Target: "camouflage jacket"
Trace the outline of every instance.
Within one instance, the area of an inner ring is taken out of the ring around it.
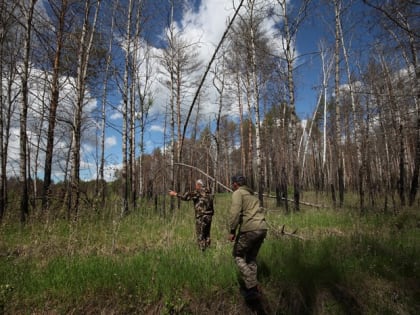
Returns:
[[[195,190],[188,192],[183,193],[185,194],[178,194],[178,198],[182,200],[187,201],[192,200],[194,205],[195,213],[199,215],[213,215],[214,213],[213,200],[213,196],[209,189],[203,188],[200,190]]]

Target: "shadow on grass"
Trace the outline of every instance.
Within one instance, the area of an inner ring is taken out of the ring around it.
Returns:
[[[325,308],[330,308],[327,313],[336,314],[350,314],[355,315],[362,314],[362,308],[353,294],[350,288],[347,287],[333,253],[334,246],[328,246],[332,244],[317,245],[316,248],[294,241],[290,248],[276,254],[272,251],[270,260],[263,260],[259,262],[259,275],[262,281],[269,283],[269,290],[276,293],[270,300],[274,314],[300,314],[304,315],[309,314],[321,313],[325,314]]]

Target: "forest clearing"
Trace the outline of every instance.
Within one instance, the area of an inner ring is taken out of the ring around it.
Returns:
[[[58,219],[50,220],[35,220],[23,228],[12,220],[6,220],[0,231],[0,306],[3,314],[252,314],[239,293],[236,272],[231,253],[232,245],[226,240],[227,230],[226,223],[231,194],[216,195],[211,247],[205,252],[200,252],[195,243],[192,204],[184,203],[176,212],[158,216],[148,207],[120,218],[118,207],[80,217],[76,223]],[[341,210],[334,210],[326,203],[322,208],[304,207],[301,212],[285,214],[284,210],[268,206],[267,217],[271,229],[258,257],[259,275],[268,314],[418,314],[420,310],[420,243],[420,217],[417,209],[402,209],[396,213],[371,212],[362,216],[349,201]],[[308,194],[303,198],[311,202],[325,203],[324,197]],[[299,238],[278,234],[283,225],[287,232],[295,231]]]

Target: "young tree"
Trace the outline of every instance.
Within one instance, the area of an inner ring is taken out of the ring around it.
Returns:
[[[216,64],[214,74],[213,80],[213,84],[218,94],[218,109],[216,117],[216,126],[213,138],[214,146],[213,172],[215,180],[213,183],[212,191],[215,193],[217,189],[217,181],[221,176],[219,170],[222,140],[221,137],[221,127],[222,111],[224,107],[226,84],[226,71],[220,70],[218,69],[225,69],[225,65],[226,59],[223,53],[219,62],[221,64]]]
[[[362,124],[357,113],[361,113],[361,110],[356,108],[356,104],[354,88],[354,83],[351,76],[349,56],[347,46],[345,42],[345,35],[343,31],[342,21],[341,16],[341,2],[337,0],[336,5],[336,34],[340,40],[345,66],[347,78],[350,97],[352,118],[353,124],[353,138],[356,145],[357,166],[358,172],[359,198],[360,210],[364,212],[364,194],[365,196],[364,188],[365,166],[362,162],[362,153],[361,149],[362,133]],[[343,194],[342,189],[344,189],[340,187],[340,195]]]
[[[105,203],[106,191],[105,173],[105,143],[107,120],[106,110],[107,110],[108,83],[110,77],[113,47],[114,41],[114,33],[116,16],[117,0],[112,5],[111,24],[109,30],[109,36],[108,45],[105,63],[104,79],[103,84],[102,91],[101,104],[100,131],[100,155],[99,168],[97,176],[97,194],[100,199],[102,207]]]
[[[33,25],[33,19],[37,0],[30,0],[28,4],[20,3],[20,8],[21,12],[24,17],[24,29],[25,27],[24,36],[23,48],[21,81],[22,87],[22,97],[20,109],[20,169],[19,180],[21,191],[20,202],[21,218],[20,216],[21,223],[26,223],[29,213],[29,200],[28,177],[28,171],[27,167],[28,163],[27,136],[27,116],[29,104],[28,100],[29,98],[29,86],[28,88],[30,73],[31,44]]]
[[[418,20],[419,4],[415,2],[411,1],[390,2],[385,4],[376,0],[363,0],[364,3],[373,8],[380,14],[379,23],[385,30],[391,34],[400,49],[408,70],[411,93],[416,109],[415,113],[416,117],[415,131],[415,153],[413,170],[409,195],[409,204],[412,205],[415,200],[419,185],[420,161],[420,69],[418,53],[418,43],[419,31]],[[404,201],[404,196],[402,195],[403,185],[400,188],[400,196]],[[401,186],[404,182],[403,175],[400,176]],[[401,171],[404,172],[404,166],[400,166]]]
[[[15,14],[17,10],[18,3],[14,1],[0,1],[0,66],[0,109],[0,224],[7,206],[7,165],[9,142],[11,119],[15,100],[18,95],[14,84],[17,80],[17,55],[12,52],[20,50],[18,39],[19,36],[13,34],[20,34],[17,30],[18,26]]]
[[[322,84],[321,88],[313,115],[307,135],[303,152],[302,163],[302,167],[301,178],[303,179],[305,168],[306,157],[308,153],[308,149],[315,123],[316,123],[316,117],[319,113],[319,109],[323,100],[324,103],[323,106],[323,134],[322,165],[321,169],[324,169],[326,161],[326,150],[327,142],[326,144],[327,110],[327,93],[328,83],[331,73],[333,63],[333,59],[331,58],[327,61],[328,57],[327,52],[325,48],[325,43],[321,43],[320,52],[321,61],[322,69]],[[305,132],[302,136],[302,140],[306,134]]]
[[[87,86],[87,73],[92,47],[93,39],[96,28],[97,19],[100,7],[101,0],[94,0],[94,4],[92,6],[91,0],[85,0],[84,7],[84,13],[83,24],[80,36],[78,40],[77,68],[76,87],[75,86],[76,93],[75,108],[72,125],[72,137],[71,160],[71,190],[68,202],[68,211],[69,215],[73,212],[74,218],[77,218],[79,210],[80,192],[80,173],[82,126],[82,121],[84,109]],[[94,10],[94,14],[92,22],[90,14],[92,9]]]
[[[59,102],[60,88],[60,74],[61,68],[62,50],[65,38],[66,16],[68,9],[68,0],[63,0],[58,2],[56,1],[48,1],[52,11],[55,15],[57,25],[53,28],[56,30],[55,35],[55,51],[53,59],[51,86],[51,93],[48,120],[47,142],[45,152],[44,173],[44,177],[42,199],[42,207],[45,211],[49,208],[50,188],[51,184],[52,168],[54,145],[54,139],[56,122],[57,118],[56,115]]]
[[[286,76],[287,84],[287,89],[288,105],[290,108],[291,117],[290,126],[291,135],[290,136],[292,157],[291,155],[291,163],[294,193],[294,207],[297,212],[299,210],[300,196],[300,185],[298,147],[298,130],[299,128],[297,120],[295,98],[295,78],[294,80],[295,70],[294,65],[297,57],[295,51],[296,37],[302,22],[307,14],[307,10],[310,0],[305,0],[301,2],[299,6],[295,6],[293,10],[289,10],[288,1],[284,0],[277,0],[277,3],[280,7],[280,12],[282,19],[282,28],[281,33],[283,37],[282,41],[284,58],[286,59],[287,67],[287,72]]]
[[[129,209],[129,176],[128,151],[129,129],[128,122],[130,96],[129,94],[130,68],[132,49],[132,40],[133,42],[132,34],[134,2],[133,0],[129,0],[128,7],[125,36],[124,41],[125,48],[124,71],[123,80],[122,97],[123,101],[122,108],[122,117],[123,121],[122,132],[122,172],[121,176],[122,180],[122,205],[121,214],[124,215],[128,213]]]
[[[258,185],[258,194],[261,206],[263,206],[264,178],[264,172],[262,159],[263,159],[262,153],[261,142],[261,126],[260,119],[261,121],[260,106],[260,92],[259,81],[257,77],[256,47],[255,29],[257,28],[256,22],[255,15],[256,4],[254,0],[248,0],[249,20],[249,25],[250,59],[250,65],[252,85],[252,99],[253,109],[255,117],[255,129],[256,157]]]
[[[330,180],[332,199],[335,207],[337,205],[336,196],[337,189],[339,194],[339,207],[343,207],[344,197],[344,180],[343,178],[344,174],[343,159],[341,149],[341,128],[340,105],[340,49],[341,45],[340,32],[340,17],[342,4],[340,0],[335,0],[333,1],[335,17],[335,44],[334,48],[335,70],[335,79],[334,83],[335,99],[334,114],[332,124],[333,133],[332,140],[332,150],[331,163]]]
[[[166,74],[170,78],[166,82],[166,86],[169,90],[170,96],[169,104],[170,108],[170,114],[171,152],[171,178],[172,176],[171,184],[178,192],[180,189],[180,183],[175,183],[175,179],[180,177],[175,175],[175,163],[182,162],[181,149],[184,141],[183,136],[182,127],[189,123],[183,119],[183,104],[186,96],[195,85],[190,83],[195,81],[194,76],[202,63],[198,59],[198,55],[194,47],[195,43],[190,43],[182,34],[182,30],[177,32],[174,21],[171,19],[167,34],[167,46],[164,51],[162,58],[162,64]],[[171,199],[171,210],[174,205]],[[173,1],[171,10],[173,10]]]

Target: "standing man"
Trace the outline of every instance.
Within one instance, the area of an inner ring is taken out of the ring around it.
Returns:
[[[212,219],[214,212],[213,201],[213,197],[210,190],[206,188],[202,180],[198,179],[195,184],[195,190],[185,193],[181,195],[176,192],[172,190],[169,191],[169,195],[177,197],[184,201],[192,200],[194,205],[196,222],[196,232],[198,244],[199,248],[204,251],[209,247],[211,242],[210,238],[210,234]]]
[[[260,295],[258,287],[256,258],[267,233],[267,224],[265,220],[264,210],[260,205],[259,200],[251,189],[246,184],[246,178],[241,175],[236,175],[231,178],[233,191],[232,198],[232,202],[230,210],[229,227],[230,229],[228,239],[235,242],[233,248],[233,256],[240,273],[244,286],[241,290],[245,298],[251,298]]]

